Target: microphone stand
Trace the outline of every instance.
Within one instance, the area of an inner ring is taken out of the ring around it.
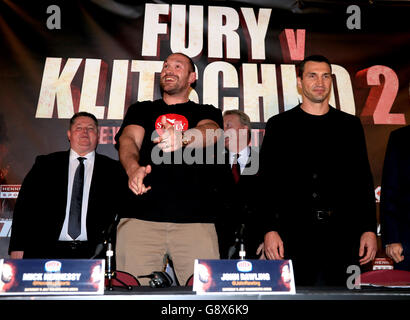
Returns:
[[[239,242],[239,252],[238,254],[240,259],[243,260],[245,259],[246,254],[244,242],[244,234],[245,224],[241,224],[239,231],[237,230],[235,233],[236,236],[234,245],[233,245],[229,248],[228,255],[228,259],[231,259],[235,252],[238,244]]]
[[[116,277],[116,270],[112,270],[112,258],[114,254],[114,253],[111,241],[111,237],[109,237],[109,238],[106,242],[106,248],[107,246],[106,253],[106,271],[105,275],[108,281],[108,285],[107,289],[110,291],[114,290],[113,284],[113,280],[115,280],[122,284],[125,287],[130,291],[133,290],[132,286],[126,284],[121,280]]]
[[[113,223],[109,226],[107,230],[103,232],[104,237],[104,241],[102,246],[106,247],[105,257],[106,255],[106,264],[105,277],[108,281],[108,285],[107,289],[110,291],[114,291],[113,280],[115,280],[120,283],[130,291],[133,289],[132,286],[128,285],[121,280],[116,277],[116,270],[113,270],[112,265],[112,261],[114,254],[112,239],[113,234],[116,227],[119,222],[119,215],[116,213]],[[95,256],[99,254],[98,252]],[[101,247],[100,253],[102,249]]]
[[[244,260],[246,255],[245,247],[244,242],[244,234],[245,224],[241,224],[241,226],[239,234],[239,242],[240,246],[239,253],[240,260]]]
[[[112,280],[113,280],[114,273],[112,270],[112,258],[113,254],[112,245],[111,241],[107,241],[106,247],[107,245],[106,254],[106,271],[105,275],[108,281],[108,290],[111,291],[113,290]]]

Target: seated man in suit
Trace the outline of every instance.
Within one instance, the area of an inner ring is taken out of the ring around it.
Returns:
[[[384,163],[381,190],[380,216],[382,231],[382,240],[383,244],[386,249],[386,253],[395,263],[394,268],[404,270],[410,271],[410,150],[408,147],[408,142],[410,138],[410,125],[393,131],[390,135],[387,147]]]
[[[257,192],[257,174],[259,163],[259,154],[256,148],[250,147],[251,137],[251,124],[249,116],[240,110],[229,110],[224,112],[223,117],[224,123],[226,155],[232,170],[232,179],[234,180],[233,189],[225,194],[233,196],[234,207],[231,213],[226,215],[225,220],[217,224],[218,238],[219,240],[221,259],[239,259],[239,253],[241,237],[244,242],[246,254],[246,258],[253,259],[257,258],[256,252],[259,244],[263,242],[263,234],[257,235],[255,228],[255,224],[251,222],[256,210]]]
[[[119,213],[121,202],[121,186],[125,186],[124,190],[127,190],[126,176],[119,162],[95,152],[98,143],[99,133],[97,120],[94,115],[86,112],[80,112],[72,116],[67,134],[70,145],[70,150],[38,156],[33,167],[24,179],[14,210],[9,252],[12,259],[31,258],[50,259],[87,259],[92,257],[96,251],[97,246],[103,242],[110,225],[114,223],[114,216]]]

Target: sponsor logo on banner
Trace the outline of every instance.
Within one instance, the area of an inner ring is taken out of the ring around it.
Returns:
[[[62,264],[58,261],[49,261],[45,263],[45,271],[48,272],[60,272]]]
[[[252,271],[252,263],[248,261],[239,261],[237,264],[237,270],[241,272],[248,272]]]
[[[0,198],[4,198],[2,199],[9,198],[16,199],[18,196],[19,190],[20,192],[21,185],[0,185]]]

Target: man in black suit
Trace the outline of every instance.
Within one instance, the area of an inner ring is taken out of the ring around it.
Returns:
[[[386,253],[395,263],[394,269],[406,270],[410,271],[410,150],[408,146],[410,139],[410,126],[397,129],[391,132],[388,143],[384,163],[381,190],[380,213],[382,232],[382,242],[385,247]]]
[[[219,241],[221,258],[226,259],[239,259],[240,242],[243,241],[247,259],[257,259],[257,248],[263,241],[263,234],[258,234],[255,227],[255,217],[258,198],[258,178],[257,174],[259,167],[259,155],[258,148],[250,147],[251,139],[251,122],[249,116],[240,110],[228,110],[223,113],[226,156],[226,162],[229,162],[232,172],[230,179],[234,180],[231,190],[225,190],[226,197],[232,197],[226,201],[230,202],[229,209],[230,213],[223,215],[223,220],[217,224],[218,239]]]
[[[71,150],[38,156],[33,167],[24,179],[14,210],[11,238],[9,248],[9,253],[12,259],[29,258],[59,259],[91,258],[96,251],[97,245],[102,243],[109,227],[114,221],[115,214],[119,214],[121,202],[121,186],[126,186],[126,176],[119,162],[95,152],[99,139],[98,122],[94,115],[86,112],[80,112],[72,116],[67,134]]]
[[[348,265],[363,265],[373,260],[377,251],[376,230],[376,214],[373,181],[367,154],[364,132],[359,118],[331,107],[329,103],[332,81],[331,63],[324,56],[310,56],[300,63],[298,70],[297,84],[302,96],[302,103],[292,109],[274,116],[268,120],[260,156],[260,176],[263,182],[265,210],[263,212],[261,227],[265,229],[264,252],[267,259],[292,259],[295,272],[296,285],[313,286],[329,285],[334,286],[346,286]]]

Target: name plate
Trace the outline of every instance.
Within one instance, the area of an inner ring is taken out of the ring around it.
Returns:
[[[47,295],[86,294],[104,294],[105,260],[74,260],[69,259],[53,260],[27,259],[4,259],[0,261],[0,295]]]
[[[220,293],[241,294],[296,294],[292,262],[291,260],[207,260],[195,259],[193,290],[198,294]]]
[[[19,191],[20,191],[21,185],[0,185],[0,198],[7,199],[5,198],[17,199]]]

